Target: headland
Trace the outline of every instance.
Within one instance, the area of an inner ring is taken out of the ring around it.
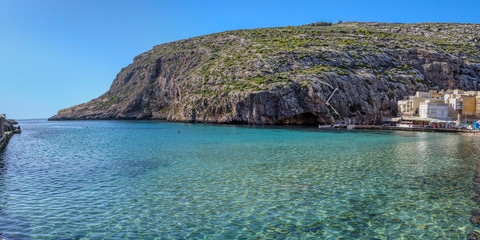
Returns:
[[[158,45],[134,58],[132,63],[120,71],[106,93],[86,103],[60,110],[51,120],[130,119],[158,119],[184,122],[262,124],[288,125],[293,124],[327,124],[343,122],[355,122],[363,125],[381,124],[382,119],[397,115],[398,101],[418,91],[423,92],[446,89],[478,90],[480,81],[480,24],[434,23],[403,24],[344,22],[336,24],[312,24],[303,26],[253,29],[222,32]]]

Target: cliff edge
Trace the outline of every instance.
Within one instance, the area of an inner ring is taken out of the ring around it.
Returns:
[[[398,100],[417,91],[454,88],[477,91],[480,78],[480,25],[440,23],[402,24],[348,22],[329,26],[304,26],[256,29],[222,32],[159,45],[150,50],[135,57],[133,63],[121,70],[106,93],[86,103],[60,110],[51,120],[98,119],[165,119],[171,121],[218,123],[275,124],[311,124],[350,120],[366,123],[378,122],[382,117],[396,115]]]

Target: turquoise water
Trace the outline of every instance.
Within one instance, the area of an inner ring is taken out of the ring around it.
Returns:
[[[456,134],[410,132],[326,130],[303,127],[267,127],[227,126],[135,121],[87,121],[49,122],[42,120],[20,121],[24,133],[14,136],[6,150],[0,154],[0,234],[8,239],[292,239],[465,239],[466,233],[476,228],[469,222],[470,211],[478,207],[470,199],[474,194],[472,187],[473,172],[478,163],[480,139]]]

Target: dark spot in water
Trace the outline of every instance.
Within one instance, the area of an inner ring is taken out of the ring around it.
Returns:
[[[305,228],[304,232],[314,233],[318,232],[323,231],[324,227],[325,227],[323,223],[317,222],[315,223],[310,225],[306,227]]]
[[[470,221],[471,223],[476,225],[480,225],[480,210],[473,210],[472,212],[471,210],[471,214]]]
[[[470,240],[480,240],[480,233],[476,231],[472,231],[467,234],[467,239]]]

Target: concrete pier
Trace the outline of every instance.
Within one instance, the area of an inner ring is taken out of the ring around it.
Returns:
[[[469,132],[469,130],[452,129],[442,128],[434,128],[414,127],[411,128],[394,126],[373,125],[348,125],[348,127],[346,128],[353,129],[368,129],[389,130],[410,131],[432,132],[450,132],[454,133],[459,132]]]

